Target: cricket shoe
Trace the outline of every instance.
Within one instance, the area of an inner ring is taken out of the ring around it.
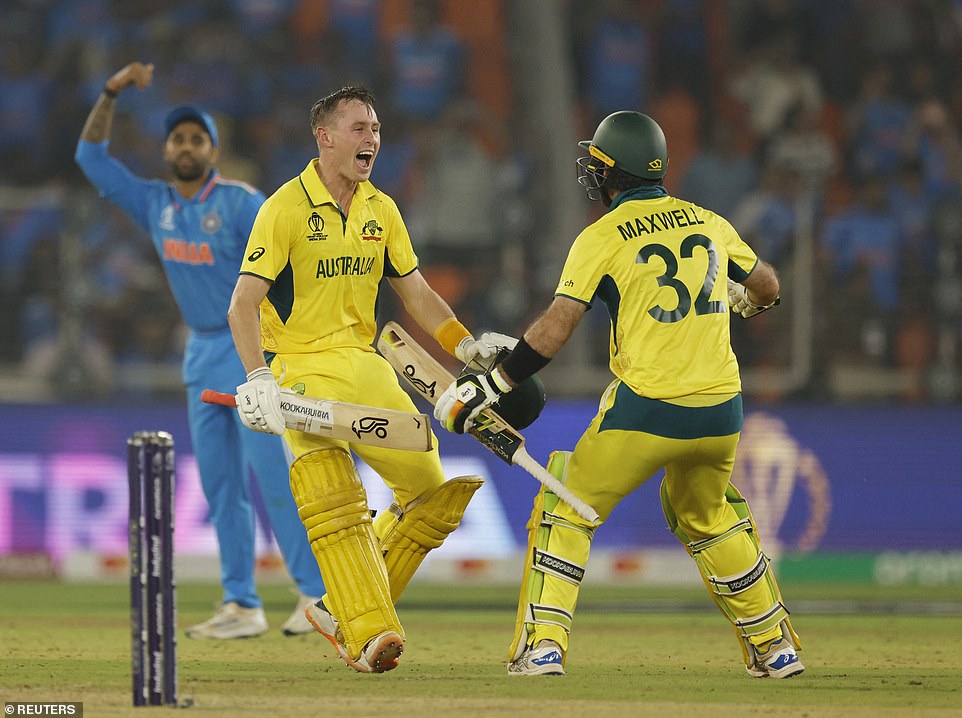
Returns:
[[[508,665],[508,674],[512,676],[527,675],[564,675],[563,656],[560,646],[553,641],[543,640],[534,647],[528,647],[519,658]]]
[[[245,608],[235,602],[231,601],[223,604],[219,607],[212,618],[186,629],[185,633],[188,638],[229,639],[256,637],[268,631],[268,627],[266,617],[262,608]]]
[[[338,626],[338,621],[325,607],[321,599],[307,607],[305,614],[308,620],[316,630],[329,640],[344,663],[360,673],[384,673],[397,667],[399,658],[404,648],[404,639],[394,631],[387,631],[376,636],[368,642],[357,660],[352,659],[343,643],[343,637]]]
[[[299,594],[299,599],[295,609],[282,626],[282,631],[285,636],[293,636],[313,633],[316,629],[310,622],[307,617],[306,612],[309,606],[320,600],[319,597],[311,597],[303,594]]]
[[[757,648],[753,647],[755,658],[753,665],[745,668],[751,677],[764,678],[768,677],[778,679],[789,678],[804,672],[804,667],[801,663],[794,645],[784,637],[772,642],[764,653],[758,653]]]

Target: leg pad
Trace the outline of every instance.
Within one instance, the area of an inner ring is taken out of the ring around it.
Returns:
[[[300,516],[328,591],[325,602],[338,620],[345,646],[352,659],[358,659],[367,641],[385,631],[393,630],[403,637],[403,631],[391,601],[387,573],[375,540],[364,490],[350,455],[341,448],[313,450],[297,458],[291,466],[291,486]]]
[[[595,527],[579,525],[556,514],[559,498],[543,487],[536,498],[528,526],[528,547],[513,641],[509,649],[509,661],[515,661],[522,655],[526,647],[544,639],[554,640],[566,651],[578,595],[584,575]],[[551,454],[547,469],[564,484],[571,452],[556,451]]]
[[[429,551],[441,546],[446,537],[458,527],[469,502],[474,494],[484,483],[480,476],[466,476],[449,480],[428,494],[413,501],[403,512],[396,505],[392,507],[383,524],[379,521],[375,529],[381,540],[381,549],[390,583],[391,599],[396,602]]]
[[[693,541],[683,530],[668,499],[666,484],[663,480],[660,491],[663,510],[670,529],[693,558],[714,601],[733,626],[747,666],[753,664],[755,653],[751,644],[770,640],[782,633],[799,649],[798,638],[793,629],[767,556],[762,552],[755,523],[746,500],[730,483],[726,492],[726,499],[739,520],[718,536]]]

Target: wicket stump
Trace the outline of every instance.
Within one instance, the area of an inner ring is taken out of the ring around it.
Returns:
[[[136,432],[128,441],[129,535],[132,673],[133,706],[177,704],[176,623],[176,589],[173,570],[174,495],[175,483],[173,437],[167,432]]]

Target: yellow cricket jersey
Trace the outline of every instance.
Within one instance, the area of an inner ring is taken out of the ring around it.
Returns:
[[[738,364],[731,348],[727,297],[727,276],[743,281],[755,267],[758,258],[725,219],[708,210],[664,194],[662,188],[641,188],[620,194],[607,214],[581,232],[571,247],[555,294],[592,305],[596,297],[607,306],[611,321],[610,368],[631,390],[644,397],[669,400],[694,395],[730,395],[741,391]]]
[[[263,204],[255,220],[240,272],[271,280],[272,285],[260,308],[263,350],[279,354],[315,352],[334,347],[352,346],[370,349],[376,334],[375,305],[382,276],[404,276],[417,269],[418,261],[396,203],[369,182],[359,183],[347,219],[319,178],[314,159],[299,176],[285,183]]]

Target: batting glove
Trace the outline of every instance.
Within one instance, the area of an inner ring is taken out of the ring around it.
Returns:
[[[729,278],[727,286],[728,296],[728,300],[731,311],[745,318],[752,317],[777,305],[781,302],[779,296],[771,303],[767,305],[756,305],[749,298],[747,289],[741,284],[736,282]]]
[[[281,435],[285,432],[286,428],[284,417],[281,411],[280,388],[270,369],[266,367],[261,367],[247,374],[247,382],[237,387],[237,412],[245,426],[256,431]]]
[[[490,371],[498,362],[499,356],[505,355],[518,344],[518,339],[504,334],[493,332],[484,332],[479,339],[475,340],[471,337],[467,337],[456,347],[456,355],[465,365],[482,372]]]
[[[483,341],[477,340],[470,336],[466,336],[455,348],[455,355],[459,361],[466,365],[476,361],[483,362],[490,360],[497,354],[497,347]]]
[[[502,378],[499,369],[483,374],[465,374],[450,385],[440,397],[435,407],[434,415],[447,431],[460,434],[470,431],[478,414],[513,388]]]

